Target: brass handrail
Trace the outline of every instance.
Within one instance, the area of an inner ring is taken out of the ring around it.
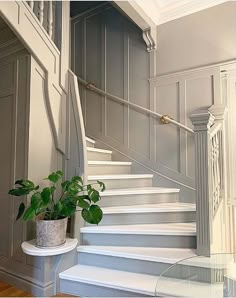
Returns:
[[[102,95],[110,98],[114,100],[135,108],[141,111],[149,114],[153,116],[159,117],[160,120],[162,124],[166,124],[171,123],[181,128],[190,133],[194,133],[194,131],[190,128],[176,121],[169,116],[167,115],[163,115],[159,113],[155,112],[140,106],[128,101],[123,99],[119,97],[106,92],[98,88],[93,84],[88,82],[77,76],[78,81],[85,86],[88,90],[93,91]]]

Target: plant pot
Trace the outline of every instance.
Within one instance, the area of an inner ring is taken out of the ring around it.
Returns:
[[[62,218],[64,219],[54,220],[45,220],[37,219],[36,222],[36,246],[42,248],[56,247],[64,244],[66,240],[66,233],[68,218]]]

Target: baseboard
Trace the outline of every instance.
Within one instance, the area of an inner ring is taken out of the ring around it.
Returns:
[[[39,285],[39,281],[35,281],[28,279],[25,277],[20,277],[19,275],[15,274],[12,272],[10,272],[0,269],[0,280],[16,287],[22,290],[30,293],[34,296],[45,297],[49,297],[53,295],[53,282],[47,283],[44,284],[46,285]]]

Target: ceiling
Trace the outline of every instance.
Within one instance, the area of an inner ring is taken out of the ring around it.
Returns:
[[[129,2],[135,2],[148,16],[155,25],[159,25],[184,16],[203,10],[222,3],[230,1],[231,0],[126,0]],[[85,1],[78,0],[76,1],[71,1],[71,15],[72,17],[79,14],[100,4],[108,1],[91,1],[89,0]],[[121,1],[125,1],[123,0],[117,0],[113,2]]]
[[[149,16],[156,25],[157,25],[191,14],[203,10],[222,3],[230,1],[231,0],[129,0],[131,1],[135,1]]]
[[[106,1],[82,1],[78,0],[80,1],[70,1],[70,7],[71,7],[70,11],[71,17],[75,16],[81,13],[82,13],[87,10],[97,6],[105,2]]]

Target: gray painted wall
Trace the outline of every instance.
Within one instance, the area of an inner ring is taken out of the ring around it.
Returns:
[[[199,69],[200,66],[233,59],[235,38],[233,28],[236,22],[232,11],[236,10],[236,3],[227,3],[165,24],[158,27],[158,49],[154,60],[152,54],[148,54],[142,36],[142,32],[131,22],[109,5],[104,6],[72,18],[72,68],[76,74],[106,91],[124,98],[139,105],[170,116],[180,122],[191,127],[189,119],[190,114],[201,108],[207,108],[214,104],[222,104],[220,66],[211,66]],[[155,173],[155,185],[181,188],[181,199],[185,201],[193,201],[195,197],[194,184],[194,155],[193,136],[182,131],[171,125],[161,125],[158,120],[120,104],[91,92],[81,86],[80,90],[87,135],[101,140],[100,146],[108,146],[116,151],[116,158],[130,159],[134,162],[133,171]],[[157,77],[153,71],[153,63],[157,63]]]
[[[158,75],[164,74],[211,64],[227,61],[235,58],[236,38],[235,32],[236,24],[236,1],[229,1],[229,2],[177,19],[162,25],[158,26],[157,31],[158,44],[157,45],[157,71]]]

